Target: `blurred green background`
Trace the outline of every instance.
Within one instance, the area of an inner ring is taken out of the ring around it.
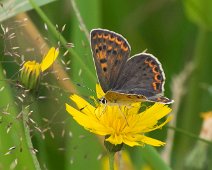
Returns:
[[[211,55],[212,33],[212,1],[188,0],[181,1],[173,0],[134,0],[130,1],[116,0],[78,0],[42,1],[2,0],[0,8],[1,35],[0,40],[1,53],[0,58],[0,169],[39,169],[35,164],[33,153],[37,150],[36,156],[42,169],[104,169],[103,157],[107,155],[100,139],[89,133],[73,121],[65,110],[64,103],[70,103],[68,97],[73,91],[71,84],[75,86],[77,93],[87,99],[91,95],[95,95],[91,89],[95,90],[95,85],[97,81],[88,39],[87,38],[77,17],[81,16],[88,31],[94,28],[105,28],[121,34],[127,39],[131,46],[132,55],[146,50],[156,56],[162,64],[166,75],[165,95],[175,100],[173,106],[173,113],[177,121],[173,126],[180,129],[164,128],[148,135],[166,141],[168,132],[174,132],[174,139],[167,142],[171,143],[170,153],[165,161],[160,155],[164,148],[160,147],[155,149],[147,146],[143,147],[125,148],[131,160],[132,166],[124,169],[143,169],[147,168],[154,169],[212,169],[209,160],[211,160],[211,143],[203,142],[199,145],[195,145],[200,139],[198,138],[202,125],[201,112],[207,112],[211,110],[212,59]],[[22,62],[33,59],[40,62],[45,50],[49,46],[59,46],[60,54],[58,61],[60,68],[54,66],[44,74],[38,93],[31,95],[27,103],[21,102],[23,92],[21,88],[17,86],[18,74]],[[29,148],[25,135],[26,131],[23,126],[23,121],[18,116],[26,105],[29,105],[28,111],[33,111],[28,120],[33,148]],[[67,49],[63,37],[74,46],[67,55],[63,55]],[[197,152],[198,157],[190,151],[197,147],[203,152]],[[61,74],[67,72],[66,77],[60,78]],[[77,7],[79,14],[73,6],[73,2]],[[42,44],[40,39],[45,39]],[[189,163],[188,157],[192,157]],[[15,37],[11,38],[13,32]],[[65,30],[61,29],[66,25]],[[51,23],[47,21],[47,16]],[[58,32],[54,32],[55,27]],[[191,62],[193,67],[191,72]],[[75,84],[80,83],[80,87]]]

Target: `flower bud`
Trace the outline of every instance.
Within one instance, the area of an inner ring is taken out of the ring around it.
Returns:
[[[21,82],[22,84],[25,88],[30,90],[35,89],[37,88],[40,80],[41,76],[42,73],[40,64],[35,61],[28,61],[26,62],[25,62],[21,70],[20,77]]]

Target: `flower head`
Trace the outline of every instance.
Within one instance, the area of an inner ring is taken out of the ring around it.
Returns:
[[[56,59],[59,53],[59,51],[53,47],[48,51],[48,52],[46,56],[44,58],[41,63],[37,63],[36,61],[29,61],[25,62],[21,70],[20,77],[22,84],[28,89],[32,89],[36,88],[39,83],[40,79],[42,73],[51,66]]]
[[[140,112],[140,103],[135,103],[128,106],[120,105],[112,105],[114,106],[99,104],[96,108],[89,103],[80,97],[74,94],[69,97],[76,105],[78,109],[76,109],[70,105],[66,104],[66,109],[81,126],[93,133],[104,136],[107,136],[105,140],[110,143],[115,145],[124,144],[131,146],[135,146],[137,145],[141,146],[145,144],[156,146],[160,146],[165,144],[164,142],[145,136],[145,133],[158,129],[165,125],[171,118],[167,118],[165,122],[158,124],[159,120],[167,115],[172,110],[167,106],[160,103],[156,103],[148,108],[144,111]],[[98,85],[97,88],[97,94],[102,94],[102,91]]]

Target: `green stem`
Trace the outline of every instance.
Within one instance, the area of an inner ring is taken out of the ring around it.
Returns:
[[[30,135],[30,129],[27,123],[28,121],[28,114],[29,112],[28,107],[24,107],[24,105],[22,108],[23,118],[24,132],[27,145],[28,149],[31,149],[29,150],[33,149],[33,146]],[[41,170],[39,163],[35,154],[33,153],[31,154],[33,162],[35,166],[35,169],[37,170]]]
[[[184,113],[185,113],[184,119],[183,121],[185,122],[184,126],[189,130],[194,130],[193,128],[196,123],[195,121],[199,122],[199,114],[201,110],[200,105],[201,92],[200,85],[202,74],[204,70],[205,62],[207,62],[207,55],[204,54],[204,49],[206,45],[207,37],[207,32],[204,30],[200,29],[199,32],[197,39],[194,55],[194,63],[195,67],[194,74],[193,74],[189,83],[187,99]],[[191,119],[192,117],[192,121],[190,121]],[[195,114],[196,116],[193,115]]]
[[[82,30],[83,30],[88,41],[89,42],[90,41],[88,29],[86,27],[86,25],[85,25],[80,13],[75,1],[76,0],[71,0],[71,2],[73,9],[75,12],[76,17],[79,23]]]
[[[67,42],[60,32],[57,31],[55,27],[49,19],[41,9],[35,2],[34,0],[29,0],[29,1],[33,7],[37,12],[44,22],[47,24],[48,28],[52,33],[61,43],[72,55],[82,67],[85,71],[90,77],[93,81],[95,81],[95,77],[94,75],[81,57],[72,49],[74,48],[68,48],[67,46]]]
[[[193,60],[195,68],[195,69],[192,75],[191,74],[190,82],[188,82],[188,92],[184,101],[184,103],[183,114],[181,114],[180,123],[182,129],[189,132],[198,134],[201,125],[200,118],[200,113],[202,110],[202,106],[200,101],[202,101],[202,94],[203,94],[202,90],[200,86],[200,83],[205,81],[208,79],[205,76],[206,67],[208,60],[209,55],[206,52],[207,47],[209,43],[209,35],[207,31],[202,28],[199,28],[198,37],[197,35],[196,43]],[[172,154],[173,159],[172,157],[173,163],[174,169],[183,169],[184,163],[184,158],[192,145],[194,144],[195,140],[192,139],[180,134],[176,134],[175,140],[176,139],[178,140],[176,140]]]
[[[115,152],[110,152],[108,153],[109,159],[109,164],[110,170],[114,170],[114,160]]]

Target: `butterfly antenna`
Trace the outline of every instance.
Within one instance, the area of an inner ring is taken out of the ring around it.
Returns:
[[[100,115],[103,115],[106,110],[107,104],[105,104],[103,110],[102,109],[102,114]]]
[[[143,51],[142,52],[142,53],[146,53],[148,49],[147,48]]]
[[[86,86],[79,83],[74,83],[79,87],[86,88],[88,90],[94,93],[95,95],[95,91],[92,89]]]

